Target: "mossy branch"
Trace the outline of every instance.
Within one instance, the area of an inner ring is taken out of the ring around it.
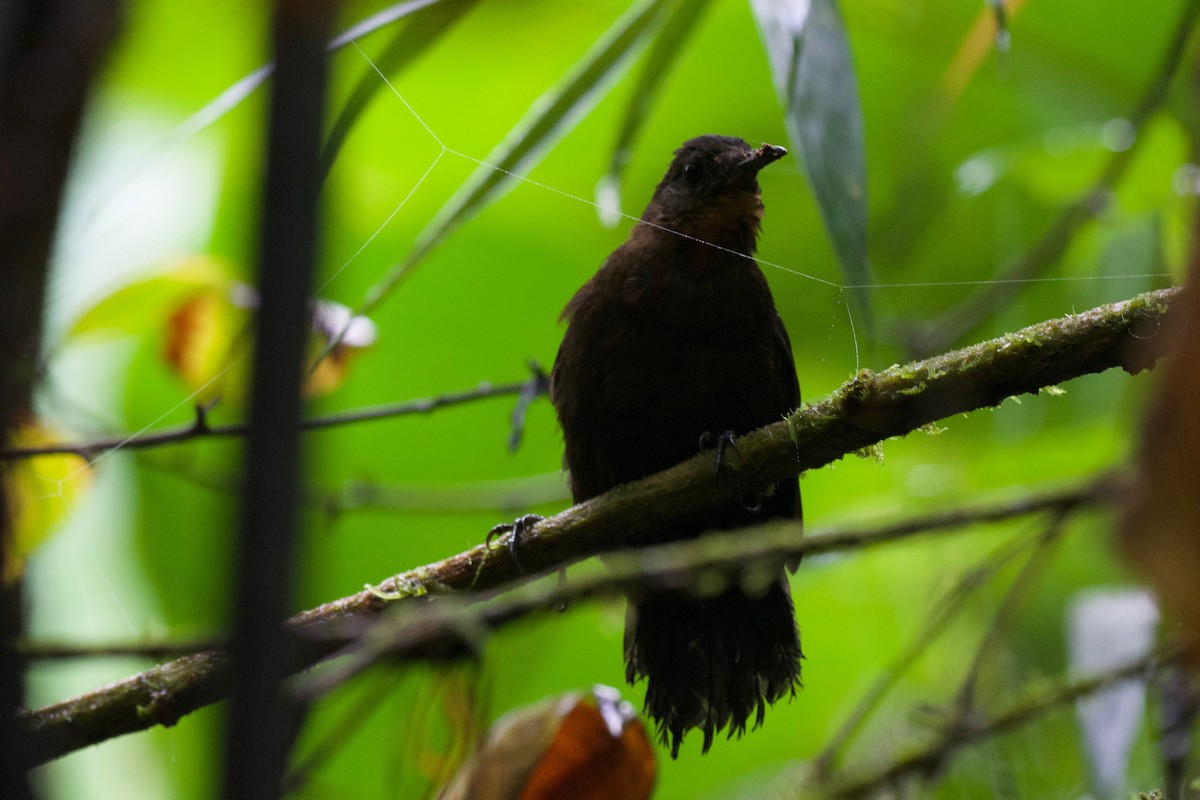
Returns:
[[[572,576],[568,581],[535,580],[514,588],[502,588],[481,594],[447,594],[431,605],[397,604],[396,612],[369,618],[361,616],[306,631],[313,640],[337,647],[350,640],[338,653],[339,663],[301,680],[297,690],[308,699],[316,698],[381,660],[440,660],[479,652],[487,634],[533,614],[558,610],[583,600],[671,588],[710,596],[722,592],[732,583],[757,584],[778,574],[781,564],[794,563],[807,556],[866,549],[919,536],[930,536],[1024,517],[1049,514],[1060,523],[1074,513],[1111,507],[1123,499],[1127,480],[1116,474],[1103,474],[1080,485],[1047,493],[1024,496],[1000,502],[948,509],[883,524],[830,530],[805,530],[797,520],[779,520],[745,529],[716,532],[694,539],[619,551],[605,556],[605,569]]]
[[[1150,292],[1122,302],[1038,324],[977,345],[918,362],[874,372],[864,370],[830,396],[737,440],[732,473],[714,470],[714,455],[707,452],[662,472],[618,488],[540,522],[525,531],[520,544],[521,565],[532,573],[550,570],[597,553],[643,543],[651,532],[686,514],[732,502],[778,482],[957,413],[998,405],[1005,398],[1038,391],[1080,376],[1118,367],[1132,373],[1151,367],[1167,346],[1162,326],[1180,288]],[[229,662],[221,652],[212,651],[190,655],[80,697],[22,714],[19,720],[42,762],[91,744],[158,724],[171,725],[186,713],[225,697],[229,687]],[[384,608],[434,593],[493,589],[521,576],[503,542],[495,542],[386,579],[378,586],[295,615],[287,624],[299,635],[328,623],[372,616]],[[297,671],[319,659],[328,648],[296,650],[292,665]]]
[[[613,490],[542,521],[521,533],[520,563],[530,572],[547,570],[596,553],[644,542],[650,534],[682,516],[733,502],[803,472],[822,467],[890,438],[904,435],[952,415],[998,405],[1007,398],[1037,392],[1080,376],[1119,367],[1133,374],[1150,367],[1167,345],[1160,329],[1172,301],[1183,291],[1176,287],[1143,294],[1128,300],[1045,322],[961,350],[876,372],[864,370],[822,401],[802,407],[779,422],[737,439],[733,476],[714,470],[714,453],[703,453],[667,470]],[[390,595],[417,596],[440,591],[489,589],[521,576],[502,543],[479,546],[456,556],[388,578],[377,589]],[[378,611],[385,602],[376,591],[365,591],[298,615],[294,620],[299,626],[336,617]]]

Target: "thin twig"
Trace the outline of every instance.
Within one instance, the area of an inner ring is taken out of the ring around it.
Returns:
[[[1031,722],[1051,712],[1073,704],[1077,700],[1127,679],[1146,676],[1161,663],[1173,660],[1176,654],[1152,652],[1126,665],[1091,677],[1062,684],[1051,689],[1029,695],[989,718],[963,720],[959,725],[949,728],[933,742],[899,757],[890,763],[870,771],[864,771],[835,778],[820,788],[820,796],[838,798],[854,798],[870,796],[911,776],[935,774],[948,763],[959,750],[970,744],[1000,735]]]
[[[188,641],[85,645],[59,642],[31,641],[19,643],[16,648],[17,654],[26,661],[53,661],[100,658],[148,658],[152,659],[171,658],[204,650],[215,650],[225,645],[216,639]]]
[[[24,459],[53,455],[77,455],[89,460],[105,452],[120,449],[142,449],[177,444],[200,438],[245,437],[250,427],[245,423],[213,425],[208,422],[206,408],[197,406],[195,419],[190,424],[152,432],[121,435],[74,443],[59,443],[36,447],[0,450],[0,461]],[[300,430],[307,431],[322,429],[380,419],[427,413],[443,408],[494,397],[513,395],[532,398],[545,393],[545,377],[538,371],[523,382],[499,384],[484,382],[473,389],[447,394],[358,409],[307,419],[301,423]]]
[[[966,571],[945,594],[928,614],[923,626],[904,649],[885,667],[818,754],[806,767],[807,773],[820,779],[830,774],[841,755],[885,696],[912,665],[947,628],[949,624],[964,607],[964,600],[982,586],[1011,561],[1029,548],[1031,543],[1027,538],[1007,542],[986,557],[980,564]],[[1055,506],[1056,513],[1063,513],[1063,506]]]
[[[413,512],[451,512],[458,513],[476,511],[509,512],[514,513],[534,507],[555,503],[562,504],[570,501],[570,493],[561,471],[508,479],[485,480],[456,484],[384,484],[363,480],[348,480],[331,487],[310,487],[305,499],[328,513],[338,514],[359,510]]]
[[[1054,547],[1060,540],[1068,518],[1068,513],[1061,509],[1056,509],[1046,528],[1037,538],[1033,552],[1007,590],[996,613],[978,647],[957,694],[956,713],[960,721],[969,717],[974,711],[976,692],[984,665],[995,652],[1014,622],[1020,608],[1045,572],[1054,552]]]
[[[532,373],[532,378],[526,382],[514,407],[511,417],[511,429],[508,444],[509,452],[516,452],[520,445],[524,432],[526,415],[529,407],[537,397],[549,394],[549,378],[537,361],[530,361],[529,366]]]
[[[300,794],[307,784],[311,775],[338,753],[344,750],[351,741],[354,734],[361,732],[372,715],[380,710],[385,697],[396,688],[393,682],[385,680],[364,686],[361,695],[352,702],[348,709],[342,710],[327,732],[302,757],[297,756],[284,777],[285,795]]]

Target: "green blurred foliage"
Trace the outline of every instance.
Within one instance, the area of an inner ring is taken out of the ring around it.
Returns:
[[[1108,158],[1105,127],[1129,115],[1156,74],[1183,3],[1028,2],[1011,19],[1011,49],[986,48],[958,95],[945,94],[952,63],[985,5],[943,0],[869,0],[842,4],[862,98],[878,337],[869,341],[851,326],[836,260],[799,165],[789,159],[760,177],[767,211],[759,255],[792,338],[804,397],[814,401],[862,367],[883,367],[907,357],[889,323],[932,318],[974,292],[1038,239],[1067,205],[1088,190]],[[609,161],[636,72],[624,75],[526,176],[444,242],[372,314],[381,336],[336,393],[311,405],[318,414],[522,379],[529,359],[550,367],[560,334],[558,311],[629,230],[629,220],[606,229],[590,202]],[[585,3],[482,2],[369,104],[333,165],[325,193],[321,295],[355,308],[471,173],[485,156],[630,5],[623,0]],[[512,398],[307,434],[308,511],[297,609],[345,595],[396,572],[473,547],[491,526],[524,511],[555,512],[569,503],[564,483],[560,502],[454,513],[421,507],[421,487],[466,486],[560,470],[561,439],[548,402],[534,403],[520,451],[506,451]],[[903,649],[950,585],[1002,542],[1037,529],[1028,522],[809,562],[791,579],[807,657],[803,692],[769,712],[764,728],[700,757],[695,741],[661,764],[658,798],[760,796],[785,767],[814,756],[874,678]],[[943,422],[944,432],[885,443],[882,463],[852,458],[804,478],[806,520],[813,528],[874,521],[1070,482],[1128,459],[1150,378],[1108,374],[1073,381],[1060,398],[1045,395]],[[87,560],[94,547],[124,547],[141,572],[135,588],[74,601],[115,607],[115,639],[218,634],[228,616],[240,449],[236,442],[206,441],[106,457],[125,477],[105,490],[133,501],[126,528],[99,541],[84,519],[66,543],[40,557]],[[1190,200],[1177,178],[1195,149],[1191,82],[1177,80],[1107,209],[1077,233],[1061,262],[1021,291],[1016,301],[975,325],[970,341],[1131,295],[1181,273]],[[111,120],[154,118],[169,131],[267,59],[263,8],[225,0],[196,3],[147,0],[130,4],[127,29],[90,114],[88,136],[112,135]],[[459,678],[416,668],[377,670],[314,709],[297,757],[340,742],[303,777],[295,796],[415,797],[438,754],[467,733],[438,697],[457,690]],[[708,8],[647,116],[623,180],[624,211],[637,216],[678,143],[708,131],[785,143],[784,123],[758,33],[746,2],[722,0]],[[601,683],[622,687],[623,602],[585,604],[515,626],[490,642],[474,683],[485,719],[549,695]],[[1132,581],[1110,548],[1107,517],[1086,515],[1073,523],[1047,576],[982,676],[981,703],[988,708],[1063,673],[1065,603],[1081,587]],[[121,166],[112,196],[199,141],[214,149],[215,192],[170,185],[212,218],[206,239],[162,247],[216,253],[252,275],[265,93],[261,91],[188,141],[169,138]],[[43,399],[59,426],[85,435],[186,423],[193,417],[185,388],[164,368],[154,336],[105,353],[102,369],[60,374]],[[115,764],[160,776],[163,797],[210,797],[219,771],[220,710],[185,717],[177,728],[111,742],[40,771],[50,797],[108,797]],[[1088,780],[1072,716],[1065,710],[1042,723],[966,751],[928,796],[1071,796],[1085,793]],[[873,762],[931,732],[914,707],[949,702],[1015,571],[1009,569],[969,599],[956,622],[900,680],[848,757]],[[344,101],[390,36],[385,30],[333,55],[334,108]],[[329,502],[349,481],[415,490],[403,508],[334,509]],[[1151,789],[1158,773],[1149,733],[1142,733],[1129,788]],[[155,259],[103,239],[115,275],[155,269]],[[32,603],[53,590],[49,563],[32,572]],[[74,402],[94,391],[87,381],[119,387],[111,404]],[[68,251],[94,234],[85,222],[63,228]],[[352,1],[341,15],[347,27],[378,7]],[[134,224],[154,225],[149,206],[124,209]],[[60,284],[70,286],[81,264],[58,263]],[[48,681],[36,703],[60,698],[64,686]],[[87,508],[110,502],[99,485]],[[50,630],[89,636],[61,620]],[[235,419],[236,411],[216,407],[214,421]],[[146,668],[130,659],[115,676]]]

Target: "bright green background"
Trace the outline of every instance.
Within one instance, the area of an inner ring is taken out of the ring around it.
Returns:
[[[844,5],[865,116],[872,263],[880,283],[921,285],[877,289],[879,337],[853,336],[840,292],[798,273],[837,283],[841,276],[799,163],[788,158],[760,177],[767,211],[760,255],[793,340],[804,398],[815,401],[861,367],[885,367],[905,357],[888,332],[892,320],[931,318],[975,289],[947,282],[986,280],[1030,245],[1091,182],[1109,154],[1100,140],[1105,124],[1129,113],[1156,72],[1182,3],[1029,2],[1012,21],[1010,53],[989,52],[960,99],[938,116],[933,109],[943,74],[984,4],[944,0],[865,0]],[[58,253],[50,342],[86,303],[177,253],[212,251],[250,272],[261,164],[263,92],[190,139],[171,138],[176,125],[266,60],[262,9],[229,0],[131,3],[124,36],[89,112]],[[567,299],[629,231],[629,221],[605,229],[589,202],[604,171],[633,80],[627,74],[519,184],[448,239],[373,315],[381,336],[341,389],[310,409],[317,414],[521,379],[528,359],[551,365],[561,330],[556,317]],[[321,295],[355,307],[476,165],[509,130],[627,8],[625,2],[542,2],[484,2],[394,84],[377,95],[334,166],[326,194]],[[201,636],[219,633],[229,606],[238,447],[222,441],[106,456],[67,526],[30,563],[31,628],[36,635],[84,642]],[[525,506],[457,513],[430,507],[427,488],[539,475],[562,499],[533,510],[552,513],[568,504],[560,475],[561,440],[548,402],[534,403],[520,452],[506,452],[511,398],[308,435],[308,477],[316,499],[352,481],[417,489],[410,507],[325,512],[315,499],[309,510],[297,609],[348,594],[393,573],[464,550]],[[760,796],[786,765],[811,757],[954,581],[1007,538],[1038,529],[1028,521],[959,537],[807,561],[792,581],[806,656],[804,692],[769,712],[765,728],[700,757],[696,741],[660,763],[659,798]],[[1072,381],[1063,397],[1043,396],[943,422],[944,432],[886,443],[882,463],[854,458],[804,477],[805,518],[814,528],[876,520],[1066,483],[1127,459],[1151,378],[1106,374]],[[637,215],[678,143],[706,131],[787,143],[766,59],[746,2],[714,1],[649,116],[625,178],[625,211]],[[344,739],[298,790],[296,796],[418,797],[429,754],[447,748],[444,694],[461,695],[460,685],[413,669],[373,673],[316,710],[298,754]],[[1179,81],[1109,211],[1080,233],[1053,277],[1179,274],[1188,206],[1174,180],[1194,147],[1188,81]],[[473,684],[488,718],[551,694],[601,683],[622,687],[623,602],[588,604],[517,626],[492,639]],[[60,427],[82,436],[188,422],[187,392],[162,366],[148,308],[145,336],[116,345],[56,345],[42,405]],[[177,726],[107,743],[38,771],[48,797],[211,797],[220,751],[220,708],[192,714]],[[1132,581],[1111,551],[1108,518],[1086,516],[1074,522],[1053,566],[983,675],[985,707],[1062,673],[1066,608],[1076,591]],[[1077,797],[1088,789],[1074,718],[1065,711],[1036,726],[966,751],[930,796]],[[873,721],[851,758],[878,761],[928,732],[916,707],[949,700],[1013,573],[971,597],[957,623],[906,676]],[[1164,285],[1162,277],[1031,283],[1012,306],[979,325],[973,340]],[[31,678],[32,703],[49,702],[147,668],[145,659],[37,668]],[[386,31],[334,56],[335,108],[388,37]],[[1148,790],[1159,781],[1149,737],[1143,732],[1128,786]],[[966,163],[995,170],[995,183],[975,194],[955,184]],[[440,155],[436,165],[378,236],[372,236]],[[359,1],[344,11],[346,25],[377,9]]]

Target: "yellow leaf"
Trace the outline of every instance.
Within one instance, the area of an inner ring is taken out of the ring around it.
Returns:
[[[194,255],[183,258],[172,264],[164,271],[126,285],[101,298],[83,313],[67,333],[70,338],[89,335],[130,335],[158,330],[162,320],[181,299],[205,290],[212,291],[227,288],[231,282],[226,264],[208,255]]]
[[[12,518],[13,539],[4,543],[6,550],[2,580],[7,584],[19,577],[23,570],[25,559],[56,532],[60,522],[90,481],[91,469],[85,460],[75,455],[53,455],[0,463],[0,478]],[[7,445],[14,449],[38,447],[63,440],[59,434],[36,422],[29,422],[17,428]]]

